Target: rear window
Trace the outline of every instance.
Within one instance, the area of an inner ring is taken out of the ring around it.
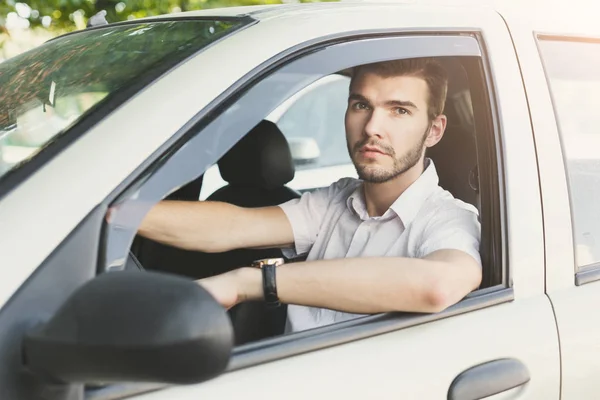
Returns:
[[[593,39],[564,37],[542,37],[539,41],[539,47],[544,62],[545,72],[550,87],[562,143],[564,162],[567,169],[577,267],[597,267],[600,262],[600,117],[600,104],[600,41]]]
[[[35,49],[0,64],[0,181],[32,161],[44,149],[58,140],[68,130],[117,94],[137,82],[150,82],[187,57],[220,38],[224,37],[243,25],[246,21],[231,19],[212,19],[208,20],[174,20],[123,24],[93,29],[59,37]],[[117,101],[122,104],[132,93],[118,97]]]

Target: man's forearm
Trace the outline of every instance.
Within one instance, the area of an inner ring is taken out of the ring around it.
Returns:
[[[293,234],[290,224],[282,210],[277,207],[251,208],[244,208],[222,202],[162,201],[152,208],[142,222],[138,231],[139,234],[162,243],[185,249],[209,252],[221,252],[241,248],[289,246],[293,241]]]
[[[229,236],[228,234],[231,229],[229,216],[236,213],[236,207],[226,203],[208,202],[162,201],[152,208],[141,223],[138,233],[143,236],[162,243],[190,250],[199,250],[209,252],[215,252],[228,250],[227,245],[228,241],[222,238]]]
[[[373,313],[393,311],[420,312],[438,312],[459,301],[467,294],[478,287],[481,277],[480,268],[472,258],[464,253],[443,250],[427,259],[388,257],[325,260],[285,265],[277,268],[277,284],[280,300],[285,303],[319,307],[354,313]],[[248,283],[244,287],[252,289],[247,293],[243,293],[243,299],[251,299],[261,295],[255,271],[247,271],[246,279]],[[448,262],[452,257],[456,257],[453,262]]]

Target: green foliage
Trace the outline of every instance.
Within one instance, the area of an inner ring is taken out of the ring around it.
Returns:
[[[107,21],[113,22],[158,15],[179,11],[187,11],[211,8],[246,5],[279,4],[283,0],[24,0],[20,3],[25,3],[32,9],[28,19],[32,27],[42,26],[44,16],[52,18],[49,29],[59,31],[69,31],[81,28],[81,24],[101,10],[105,10],[107,14]],[[0,16],[5,16],[11,12],[18,12],[18,0],[0,0]],[[316,2],[320,0],[300,0],[300,2]],[[46,18],[46,23],[50,20]]]

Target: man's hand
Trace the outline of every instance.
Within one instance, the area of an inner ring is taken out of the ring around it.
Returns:
[[[263,298],[262,287],[262,277],[260,269],[247,267],[249,268],[242,268],[212,277],[199,280],[196,282],[203,287],[224,307],[228,309],[242,302],[252,300],[259,300]]]
[[[117,210],[117,207],[115,206],[108,208],[106,213],[105,215],[105,219],[107,223],[112,223],[113,221],[113,217]]]

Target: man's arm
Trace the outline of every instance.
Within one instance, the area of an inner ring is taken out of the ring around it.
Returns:
[[[421,259],[412,258],[386,257],[324,260],[284,265],[277,268],[276,277],[279,299],[285,303],[319,307],[354,313],[365,314],[395,311],[418,312],[439,312],[456,303],[479,286],[481,279],[481,268],[478,262],[469,255],[459,250],[438,250]],[[225,274],[199,281],[224,307],[231,307],[240,301],[263,299],[261,270],[253,268],[244,268]]]
[[[221,252],[241,248],[272,247],[282,247],[291,246],[294,241],[292,227],[280,207],[244,208],[221,202],[210,202],[162,201],[152,208],[140,225],[138,233],[143,236],[162,243],[185,249],[209,252]]]

